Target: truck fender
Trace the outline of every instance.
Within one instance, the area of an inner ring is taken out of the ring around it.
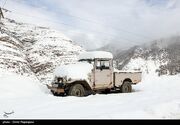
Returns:
[[[92,90],[90,86],[87,81],[83,80],[84,81],[75,81],[70,84],[69,87],[75,84],[80,84],[87,90]]]
[[[132,83],[132,80],[129,78],[125,78],[127,79],[124,79],[122,83],[126,82],[127,81]]]

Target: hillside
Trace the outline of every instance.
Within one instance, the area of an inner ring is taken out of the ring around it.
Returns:
[[[129,70],[127,69],[133,70],[131,69],[137,70],[141,70],[145,72],[146,73],[156,73],[159,75],[167,74],[172,75],[176,75],[174,74],[180,73],[180,36],[173,36],[173,37],[156,40],[148,43],[149,44],[144,44],[139,46],[135,46],[130,48],[126,50],[119,49],[119,52],[116,50],[118,53],[116,53],[115,52],[114,57],[117,62],[116,62],[118,69]],[[111,49],[106,48],[105,50],[107,51],[111,51]]]
[[[54,69],[57,65],[72,63],[77,60],[77,55],[83,51],[84,51],[84,49],[77,45],[67,37],[63,34],[61,32],[44,27],[39,27],[34,25],[16,22],[15,20],[8,19],[4,19],[3,22],[3,26],[1,27],[2,31],[0,35],[0,52],[2,53],[0,57],[1,62],[0,69],[0,70],[4,70],[10,72],[14,72],[18,74],[29,76],[31,76],[39,80],[44,83],[50,82],[53,77],[52,73]]]

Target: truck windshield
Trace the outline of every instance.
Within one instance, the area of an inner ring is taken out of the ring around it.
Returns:
[[[82,59],[78,61],[81,62],[87,62],[91,64],[95,63],[94,62],[94,60],[90,59]]]

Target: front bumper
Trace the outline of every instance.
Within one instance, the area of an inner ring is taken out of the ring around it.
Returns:
[[[47,84],[46,84],[48,89],[49,89],[54,92],[59,94],[64,93],[65,93],[65,92],[64,88],[58,87],[54,87]]]

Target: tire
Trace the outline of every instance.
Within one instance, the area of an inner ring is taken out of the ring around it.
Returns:
[[[85,91],[84,87],[80,84],[74,84],[76,85],[72,85],[69,90],[68,95],[70,96],[74,96],[81,97],[85,96]]]
[[[132,89],[131,82],[125,81],[121,86],[120,88],[120,92],[123,93],[128,93],[132,92]]]
[[[51,91],[54,96],[58,96],[60,95],[55,92],[51,90]]]
[[[108,94],[112,91],[109,89],[105,89],[105,90],[101,92],[104,94]]]

